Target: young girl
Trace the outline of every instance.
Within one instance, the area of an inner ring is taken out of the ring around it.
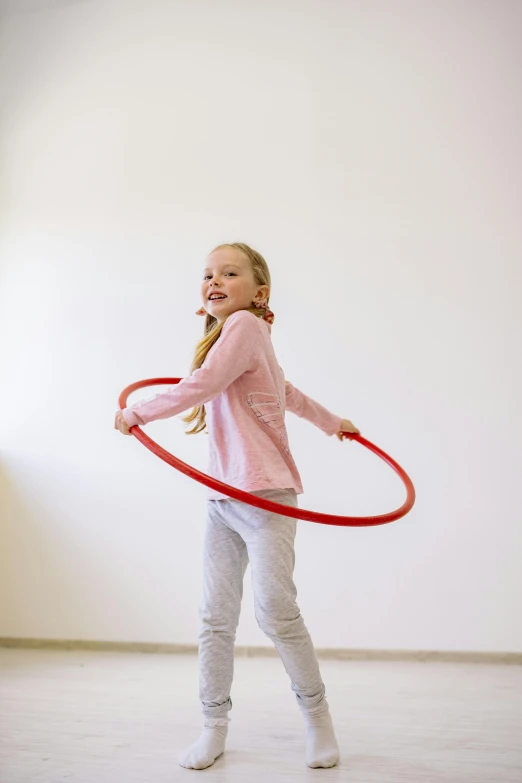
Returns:
[[[334,415],[286,381],[274,353],[270,333],[274,315],[268,307],[271,281],[264,257],[243,243],[219,245],[208,257],[201,287],[202,307],[197,313],[206,316],[205,335],[197,345],[190,375],[166,392],[135,404],[116,414],[115,427],[128,436],[131,427],[192,410],[183,420],[192,425],[189,435],[209,429],[209,474],[223,482],[294,508],[303,485],[290,451],[284,418],[286,408],[316,425],[327,434],[341,437],[341,431],[360,432],[351,422]],[[296,519],[261,510],[209,489],[204,550],[204,579],[199,642],[200,698],[204,719],[203,734],[178,759],[183,768],[202,769],[209,767],[224,750],[228,728],[236,630],[239,618],[245,570],[250,561],[256,618],[261,629],[272,640],[284,664],[306,724],[306,762],[311,767],[332,767],[339,761],[339,751],[314,648],[296,602],[296,588],[293,580]]]

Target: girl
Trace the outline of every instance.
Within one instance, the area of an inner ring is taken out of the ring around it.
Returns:
[[[360,432],[351,422],[334,415],[286,381],[271,344],[272,311],[268,307],[271,282],[265,258],[244,243],[222,244],[209,254],[201,286],[202,307],[197,313],[206,316],[204,336],[197,345],[190,375],[170,390],[117,412],[114,426],[128,436],[131,427],[192,410],[183,420],[191,425],[188,435],[209,429],[209,474],[230,485],[293,507],[297,506],[297,494],[303,493],[300,477],[290,451],[284,418],[286,408],[342,440],[341,432]],[[239,618],[245,570],[250,561],[256,618],[261,629],[272,640],[284,664],[306,724],[306,760],[309,767],[332,767],[339,761],[339,751],[312,641],[296,603],[296,589],[293,579],[296,520],[256,508],[209,489],[204,550],[204,579],[199,642],[200,698],[204,720],[203,733],[178,759],[183,768],[202,769],[210,766],[224,751],[228,728],[236,630]]]

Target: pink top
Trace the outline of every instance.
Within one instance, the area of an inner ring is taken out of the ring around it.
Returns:
[[[284,417],[285,408],[313,423],[330,436],[341,430],[341,418],[334,415],[286,381],[277,361],[271,341],[271,326],[264,320],[245,310],[239,310],[228,317],[218,340],[209,351],[202,367],[165,392],[123,409],[123,416],[129,426],[140,425],[179,414],[197,405],[205,404],[209,437],[209,474],[220,481],[246,491],[280,488],[293,488],[299,494],[303,492],[300,476],[290,451]],[[209,499],[219,499],[227,496],[208,488]]]

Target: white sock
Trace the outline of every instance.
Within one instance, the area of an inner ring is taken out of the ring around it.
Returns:
[[[328,706],[321,705],[311,710],[302,710],[306,725],[306,762],[309,767],[316,768],[327,768],[335,766],[340,759],[339,750]]]
[[[212,765],[217,758],[224,752],[228,728],[229,718],[223,719],[205,719],[202,733],[198,740],[182,752],[178,758],[178,763],[185,768],[196,769],[204,769]]]

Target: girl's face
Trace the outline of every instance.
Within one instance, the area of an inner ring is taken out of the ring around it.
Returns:
[[[261,286],[256,283],[249,259],[241,252],[236,249],[227,247],[215,251],[208,256],[206,267],[203,272],[201,291],[203,306],[208,313],[220,322],[236,311],[250,307],[253,301],[261,301],[267,298],[269,291],[268,286]]]

